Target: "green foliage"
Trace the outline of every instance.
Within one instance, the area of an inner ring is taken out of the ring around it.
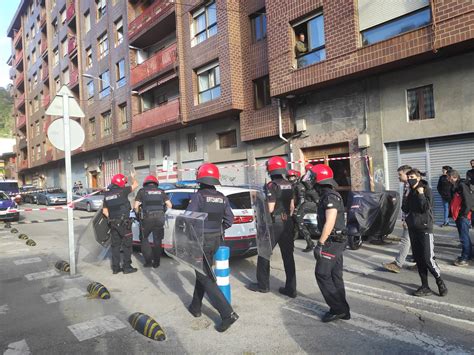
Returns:
[[[13,115],[12,108],[13,110],[13,99],[10,95],[9,91],[1,86],[0,88],[0,137],[9,138],[13,137],[13,133],[15,125],[15,121]]]

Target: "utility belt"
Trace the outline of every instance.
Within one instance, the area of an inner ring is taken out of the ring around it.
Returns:
[[[146,218],[162,217],[164,215],[164,211],[163,210],[159,211],[143,211],[143,209],[140,213],[140,219],[142,220]]]
[[[125,227],[128,229],[130,229],[132,224],[132,221],[129,216],[124,215],[124,216],[117,218],[109,218],[108,223],[109,221],[109,226],[113,226],[120,227],[124,226]]]
[[[328,239],[332,242],[341,243],[343,243],[347,241],[347,235],[345,231],[334,231],[331,234]]]
[[[284,222],[288,220],[289,219],[289,215],[285,212],[280,212],[282,213],[272,213],[271,218],[272,216],[272,222],[274,223],[279,221],[283,221]]]

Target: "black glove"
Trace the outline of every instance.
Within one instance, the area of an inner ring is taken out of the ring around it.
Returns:
[[[322,251],[324,244],[322,244],[318,241],[313,251],[315,259],[318,261],[320,260]]]

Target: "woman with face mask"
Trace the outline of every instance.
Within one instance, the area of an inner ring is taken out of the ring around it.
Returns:
[[[433,203],[433,197],[431,189],[426,181],[422,179],[422,175],[418,169],[413,169],[407,172],[408,183],[410,188],[407,198],[403,202],[402,209],[406,216],[405,220],[407,224],[413,253],[421,280],[422,286],[414,292],[414,296],[428,296],[433,293],[429,287],[428,282],[428,270],[435,277],[440,296],[446,296],[448,291],[446,286],[441,278],[440,270],[435,260],[434,252],[433,229],[433,213],[432,209]]]

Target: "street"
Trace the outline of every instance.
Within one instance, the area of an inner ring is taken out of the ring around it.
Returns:
[[[352,320],[323,324],[319,319],[328,310],[314,278],[314,256],[300,252],[306,246],[303,240],[296,241],[295,254],[297,270],[298,298],[290,299],[279,294],[277,288],[283,285],[285,276],[278,246],[274,251],[271,267],[271,293],[263,294],[250,292],[244,286],[255,279],[256,257],[231,259],[232,305],[241,318],[225,333],[218,333],[214,328],[221,318],[205,300],[202,318],[194,318],[186,311],[192,296],[195,277],[194,271],[165,256],[159,269],[143,269],[141,254],[134,253],[133,264],[140,269],[137,273],[112,275],[108,257],[103,263],[92,263],[99,245],[85,237],[79,238],[86,227],[92,214],[84,211],[74,211],[76,239],[88,246],[85,253],[79,244],[78,275],[72,277],[55,269],[54,264],[59,260],[68,260],[67,223],[60,218],[66,218],[66,210],[23,212],[20,222],[54,219],[59,221],[30,224],[12,224],[20,232],[28,235],[38,245],[28,246],[8,229],[0,228],[0,352],[4,354],[53,354],[106,353],[125,354],[182,353],[198,354],[203,353],[239,354],[274,353],[284,354],[315,353],[399,354],[436,353],[464,354],[474,353],[474,305],[473,292],[474,278],[473,265],[463,269],[451,265],[460,252],[456,229],[449,227],[435,230],[435,252],[449,291],[448,296],[442,298],[437,295],[419,299],[410,295],[420,284],[418,273],[404,268],[399,275],[384,271],[380,263],[392,261],[398,250],[397,243],[378,245],[366,243],[357,251],[346,250],[344,272],[348,301],[351,306]],[[128,322],[128,317],[134,312],[142,312],[151,316],[163,327],[167,338],[161,342],[151,340],[136,332]],[[104,284],[112,294],[109,300],[87,298],[87,286],[92,280]],[[430,274],[430,285],[437,294],[436,284]]]

